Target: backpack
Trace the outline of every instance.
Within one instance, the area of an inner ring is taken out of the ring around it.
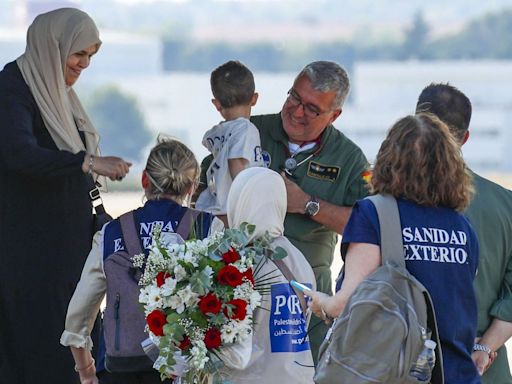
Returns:
[[[368,197],[377,209],[381,234],[381,266],[358,285],[349,299],[341,315],[333,322],[319,351],[319,359],[314,378],[315,383],[320,384],[344,383],[348,384],[377,383],[390,383],[394,384],[421,383],[415,378],[408,375],[424,346],[424,341],[430,338],[436,342],[436,362],[432,374],[431,383],[444,384],[441,347],[432,300],[426,288],[406,270],[399,213],[396,200],[387,194]],[[346,252],[346,246],[342,253]]]
[[[103,327],[106,348],[105,367],[109,372],[139,372],[152,370],[153,362],[145,353],[141,344],[148,336],[145,330],[146,322],[144,312],[139,302],[140,287],[138,283],[142,273],[140,269],[133,266],[132,257],[143,252],[135,223],[133,211],[121,215],[119,219],[126,250],[120,250],[109,255],[104,260],[104,269],[107,284],[106,305],[103,317]],[[191,231],[197,232],[198,227],[203,227],[206,215],[201,215],[200,220],[195,220],[201,212],[191,209],[187,209],[178,226],[176,233],[180,235],[183,239],[187,239]]]

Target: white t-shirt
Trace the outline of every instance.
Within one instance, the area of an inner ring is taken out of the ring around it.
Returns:
[[[246,118],[241,117],[234,120],[222,122],[209,130],[204,135],[202,143],[210,152],[214,157],[207,171],[207,180],[208,188],[201,193],[196,203],[196,208],[202,210],[216,214],[226,214],[226,203],[228,194],[232,183],[232,179],[229,171],[228,160],[231,159],[242,158],[248,160],[248,167],[259,166],[265,166],[261,154],[261,146],[259,132],[257,128]]]

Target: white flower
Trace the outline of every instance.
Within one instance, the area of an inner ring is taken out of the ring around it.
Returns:
[[[186,306],[191,307],[192,307],[196,305],[198,300],[197,299],[199,295],[193,291],[192,290],[190,285],[187,285],[187,286],[179,291],[178,290],[178,294],[182,299]]]
[[[161,294],[159,288],[154,285],[150,285],[141,289],[139,296],[139,302],[145,304],[145,310],[147,314],[158,308],[163,308],[163,303]]]
[[[234,289],[234,299],[243,299],[249,303],[249,307],[253,310],[261,305],[261,295],[258,291],[254,289],[252,283],[247,281]]]
[[[176,287],[177,282],[176,279],[170,278],[172,277],[168,277],[165,279],[165,283],[160,287],[162,295],[165,296],[169,296],[173,294]]]
[[[174,267],[174,275],[175,277],[178,282],[182,280],[187,277],[187,273],[185,269],[180,265],[179,264]]]
[[[178,314],[181,314],[185,309],[185,305],[184,301],[181,296],[177,295],[174,295],[169,297],[166,301],[166,302],[170,308],[175,309]]]
[[[179,258],[184,261],[193,265],[196,266],[198,265],[196,256],[190,251],[192,250],[187,249],[187,251],[181,254]]]
[[[221,328],[221,339],[224,344],[231,344],[235,342],[237,335],[235,321],[229,321],[228,323],[224,324]]]
[[[254,290],[255,291],[252,291],[249,302],[250,302],[250,306],[251,310],[255,310],[257,307],[261,306],[261,301],[262,297],[260,293],[258,291]]]
[[[235,325],[235,330],[239,339],[239,340],[243,341],[244,340],[251,334],[252,330],[252,320],[248,315],[244,320],[238,321],[240,320],[234,321]]]
[[[209,357],[207,355],[207,350],[205,345],[203,341],[198,341],[196,345],[195,344],[192,348],[190,352],[191,356],[190,363],[192,367],[199,370],[204,369],[205,364],[209,361]]]

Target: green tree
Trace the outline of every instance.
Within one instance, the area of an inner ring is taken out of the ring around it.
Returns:
[[[422,12],[417,12],[414,16],[412,25],[406,32],[405,40],[403,46],[403,58],[410,58],[423,59],[425,55],[425,49],[429,28],[427,24],[424,19]]]
[[[136,98],[121,92],[116,86],[106,86],[94,92],[88,104],[88,110],[91,118],[99,132],[101,137],[100,146],[104,155],[114,155],[133,160],[139,160],[143,150],[150,142],[152,135],[145,121],[143,114],[138,106]]]
[[[508,38],[512,33],[512,8],[498,13],[488,14],[472,21],[460,32],[454,35],[438,39],[431,44],[430,50],[434,58],[465,59],[508,59],[512,58],[512,41]]]

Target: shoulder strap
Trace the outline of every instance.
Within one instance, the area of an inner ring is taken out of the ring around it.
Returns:
[[[387,262],[392,261],[398,266],[405,268],[405,261],[403,257],[404,251],[401,229],[400,217],[397,202],[393,196],[385,194],[379,194],[367,197],[374,205],[377,211],[379,222],[381,238],[381,263],[384,264]]]
[[[122,234],[126,249],[129,254],[134,255],[139,254],[143,252],[142,248],[140,244],[140,240],[138,235],[134,217],[133,210],[120,216],[119,219],[121,227]]]
[[[284,276],[288,281],[294,280],[297,281],[293,274],[286,264],[285,265],[284,261],[279,259],[280,260],[272,260],[273,262],[278,268]],[[300,303],[304,316],[306,316],[307,310],[307,305],[304,296],[303,292],[299,290],[292,286],[291,286],[294,291],[299,299]]]
[[[200,213],[200,211],[191,208],[187,208],[177,228],[176,233],[180,235],[184,240],[187,240],[197,217]]]

